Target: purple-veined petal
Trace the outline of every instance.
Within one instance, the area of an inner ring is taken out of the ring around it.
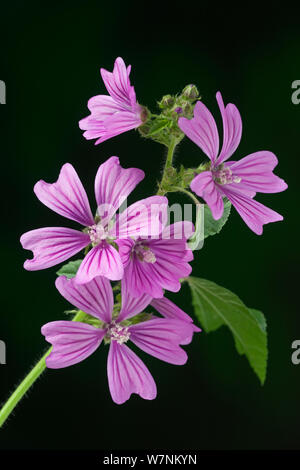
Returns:
[[[186,338],[182,340],[181,344],[188,344],[192,341],[193,333],[197,332],[201,332],[200,328],[193,324],[193,319],[186,313],[175,304],[171,301],[165,297],[160,298],[151,300],[151,304],[160,314],[166,318],[172,319],[176,319],[181,321],[185,321],[192,324],[192,330],[188,332],[188,334]]]
[[[119,250],[119,254],[124,267],[125,268],[130,261],[131,254],[135,244],[135,241],[132,239],[117,239],[116,242],[118,246]]]
[[[118,157],[111,157],[99,167],[95,180],[95,195],[98,207],[99,214],[104,224],[103,219],[110,220],[111,218],[128,196],[145,176],[144,172],[142,170],[135,168],[130,168],[124,169],[120,164]]]
[[[223,200],[222,195],[219,190],[213,179],[211,171],[204,171],[195,177],[192,181],[190,186],[193,192],[194,192],[199,196],[203,198],[211,210],[214,219],[217,220],[221,218],[223,214],[224,208]]]
[[[154,284],[156,284],[155,291],[153,285],[151,286],[151,291],[145,291],[150,294],[155,298],[160,297],[164,294],[162,289],[160,295],[156,295],[157,290],[157,286],[159,286],[163,289],[169,290],[173,292],[178,292],[182,288],[179,280],[183,277],[188,277],[192,270],[191,266],[187,263],[184,255],[184,251],[180,254],[184,257],[178,262],[172,261],[168,259],[167,251],[162,252],[162,250],[158,255],[156,250],[152,250],[155,254],[156,258],[156,262],[150,265],[148,269],[152,272],[149,276],[152,280],[152,284]],[[145,270],[145,266],[142,264],[143,271]],[[184,250],[184,246],[182,249]]]
[[[114,300],[112,288],[108,279],[100,276],[96,277],[88,283],[84,284],[80,284],[76,283],[75,278],[67,279],[64,275],[57,278],[55,283],[56,287],[62,296],[66,299],[74,306],[88,314],[92,315],[107,323],[111,323]]]
[[[181,287],[179,280],[184,277],[189,276],[192,270],[191,266],[187,262],[193,260],[193,255],[190,250],[186,250],[186,239],[172,239],[159,239],[149,241],[149,247],[151,251],[155,256],[156,262],[150,264],[150,268],[153,274],[153,282],[159,283],[162,288],[175,292],[179,291]]]
[[[180,346],[192,333],[193,328],[190,322],[161,318],[154,318],[154,319],[129,326],[130,336],[130,340],[137,346],[145,352],[159,359],[169,363],[180,365],[185,364],[187,360],[187,354]]]
[[[148,369],[138,356],[124,344],[121,345],[112,340],[110,346],[107,365],[107,372],[110,392],[113,400],[116,404],[121,404],[128,400],[132,393],[138,394],[144,399],[152,400],[156,397],[157,393],[156,385],[153,378]]]
[[[105,334],[105,330],[101,330],[90,325],[79,322],[67,321],[56,321],[45,324],[41,329],[41,332],[49,343],[53,345],[52,352],[46,357],[46,364],[48,368],[56,369],[70,366],[82,361],[92,354],[100,345]]]
[[[123,277],[124,269],[118,251],[111,245],[104,241],[102,243],[92,248],[85,257],[78,270],[75,279],[78,284],[84,284],[90,281],[97,276],[103,276],[111,280],[119,280]]]
[[[146,263],[141,263],[133,259],[132,258],[124,269],[124,276],[128,281],[128,289],[130,293],[133,297],[139,297],[146,293],[152,297],[162,297],[164,292],[153,271],[150,264]]]
[[[115,60],[114,69],[112,73],[102,68],[100,69],[101,75],[105,85],[108,92],[115,101],[121,105],[123,109],[127,110],[131,108],[131,102],[129,96],[130,82],[129,77],[130,69],[127,70],[126,66],[122,58],[119,57]]]
[[[104,126],[102,120],[100,120],[96,119],[93,115],[89,115],[81,120],[79,124],[81,129],[86,129],[86,130],[83,134],[84,137],[88,140],[101,138],[107,134],[107,130]]]
[[[152,196],[137,202],[131,205],[120,214],[117,215],[116,222],[109,233],[111,237],[124,238],[144,236],[156,236],[160,234],[166,224],[167,218],[168,201],[166,197],[158,196]]]
[[[39,200],[45,205],[55,212],[65,217],[76,221],[84,226],[88,226],[94,224],[94,219],[92,215],[87,196],[82,184],[75,170],[71,164],[67,163],[61,169],[57,182],[50,184],[42,180],[37,182],[34,187],[34,191]]]
[[[99,139],[95,142],[95,146],[96,145],[105,141],[115,136],[128,131],[134,129],[138,127],[143,123],[139,114],[139,113],[128,111],[120,111],[109,117],[102,123],[104,130],[101,135]]]
[[[227,163],[234,176],[241,178],[241,182],[235,185],[236,189],[240,189],[242,193],[245,190],[252,191],[254,196],[256,192],[269,193],[275,193],[283,191],[288,188],[286,182],[272,172],[278,163],[277,157],[271,152],[267,151],[260,151],[249,155],[238,161]]]
[[[192,222],[188,221],[184,221],[180,222],[177,222],[168,226],[165,227],[162,232],[162,238],[165,239],[170,239],[172,238],[177,239],[181,239],[185,238],[187,240],[193,235],[194,231],[194,226]]]
[[[189,322],[193,322],[193,319],[186,313],[175,304],[171,301],[165,297],[161,297],[163,298],[156,299],[152,299],[151,304],[158,312],[166,318],[179,320]]]
[[[229,158],[234,153],[240,142],[242,133],[242,122],[240,114],[237,108],[234,104],[230,103],[224,107],[222,96],[220,92],[217,92],[216,97],[220,110],[222,116],[223,126],[223,144],[222,149],[218,158],[217,157],[216,165],[220,164]]]
[[[244,221],[251,230],[258,235],[261,235],[263,231],[263,225],[269,223],[283,220],[283,216],[260,203],[240,193],[236,192],[232,190],[227,189],[224,193],[231,202]]]
[[[114,101],[112,97],[107,95],[98,95],[89,99],[88,103],[88,107],[92,114],[95,119],[98,119],[103,121],[110,116],[117,112],[122,111],[122,107]]]
[[[190,120],[183,117],[179,118],[178,125],[184,134],[197,145],[201,148],[204,153],[208,156],[210,160],[214,163],[217,157],[219,148],[219,135],[216,123],[211,113],[208,109],[202,102],[198,101],[195,106],[194,111],[194,117]]]
[[[24,268],[31,271],[36,270],[45,269],[60,263],[68,259],[86,247],[90,242],[90,238],[88,234],[69,228],[53,227],[43,228],[33,230],[25,233],[21,236],[20,241],[24,249],[31,250],[33,253],[34,257],[25,261]]]
[[[128,284],[129,280],[128,277],[123,277],[121,283],[122,305],[120,313],[117,319],[118,322],[132,317],[142,312],[150,304],[152,297],[146,294],[142,294],[141,296],[135,297],[132,296],[128,289]]]

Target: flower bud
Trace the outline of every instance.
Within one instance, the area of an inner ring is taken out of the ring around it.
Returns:
[[[198,90],[196,86],[192,84],[191,84],[189,85],[188,85],[183,89],[182,94],[185,97],[191,100],[192,100],[196,99],[199,95],[199,94]]]
[[[140,106],[140,116],[142,123],[146,123],[147,122],[150,115],[150,113],[148,109],[144,106]]]
[[[176,107],[175,110],[175,112],[179,115],[183,113],[183,111],[182,107]]]
[[[173,106],[174,102],[174,97],[173,97],[170,95],[165,95],[158,104],[162,108],[167,108]]]

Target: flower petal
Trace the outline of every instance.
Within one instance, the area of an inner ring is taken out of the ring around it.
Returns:
[[[231,202],[244,221],[251,230],[258,235],[261,235],[263,231],[263,225],[269,223],[283,220],[283,217],[281,215],[260,203],[240,193],[236,192],[232,190],[227,189],[223,192]]]
[[[89,99],[88,103],[88,107],[92,114],[94,118],[103,121],[108,117],[114,114],[119,111],[122,111],[122,107],[117,103],[114,100],[111,96],[105,95],[97,95]],[[80,127],[81,129],[85,129],[85,127]]]
[[[230,157],[234,153],[240,142],[242,133],[242,122],[240,114],[237,108],[234,104],[230,103],[224,107],[222,96],[220,92],[217,92],[216,97],[220,110],[222,116],[223,126],[223,144],[222,149],[218,158],[217,157],[216,165],[219,165]]]
[[[167,218],[168,201],[166,197],[158,196],[152,196],[137,202],[131,205],[120,214],[117,215],[116,222],[109,233],[113,237],[120,238],[124,238],[144,236],[155,236],[160,234],[166,224]]]
[[[120,345],[115,341],[111,341],[108,357],[107,370],[110,393],[114,402],[118,404],[122,404],[129,399],[132,393],[135,393],[139,395],[144,399],[152,400],[156,397],[157,393],[156,385],[153,378],[148,369],[138,356],[124,344]]]
[[[166,362],[179,365],[185,364],[187,360],[187,354],[179,345],[188,338],[192,333],[193,328],[191,323],[185,321],[181,321],[170,319],[155,318],[129,327],[130,335],[130,339],[134,344],[147,353]]]
[[[86,129],[86,130],[83,134],[84,137],[88,140],[94,139],[96,138],[100,138],[103,136],[107,135],[107,130],[104,126],[102,120],[99,120],[92,115],[89,115],[81,120],[79,123],[81,129]]]
[[[56,321],[45,324],[42,328],[41,331],[49,343],[53,345],[52,351],[46,358],[46,364],[48,368],[56,369],[70,366],[82,361],[93,353],[99,346],[105,334],[105,330],[100,329],[84,323],[69,321]]]
[[[204,153],[208,156],[210,160],[214,163],[217,157],[219,148],[219,135],[216,123],[211,113],[208,109],[202,102],[198,101],[195,106],[194,111],[194,117],[190,120],[183,117],[179,118],[178,125],[184,134],[197,145],[201,148]]]
[[[161,297],[163,298],[156,299],[152,299],[151,304],[158,312],[166,318],[179,320],[189,322],[193,322],[193,319],[186,313],[175,304],[171,301],[165,297]]]
[[[132,249],[134,248],[135,242],[134,240],[130,238],[131,239],[120,239],[116,240],[119,250],[119,254],[121,258],[124,268],[125,268],[130,261],[131,257]]]
[[[199,196],[203,198],[208,205],[211,210],[213,216],[215,220],[219,219],[223,216],[224,206],[223,201],[221,193],[218,188],[213,179],[212,173],[209,171],[204,171],[195,177],[192,181],[190,186],[193,192],[194,192]]]
[[[137,124],[136,119],[131,117],[128,112],[126,117],[123,111],[121,117],[119,112],[118,116],[114,115],[114,120],[111,124],[111,127],[109,127],[109,123],[106,120],[105,125],[98,126],[97,136],[95,132],[87,134],[88,130],[83,134],[85,138],[89,139],[99,137],[95,142],[95,146],[122,133],[136,128],[140,123]],[[92,137],[88,137],[89,134]]]
[[[192,318],[175,304],[171,301],[165,297],[158,299],[152,299],[151,304],[163,317],[171,319],[176,319],[181,321],[185,321],[192,324],[192,330],[188,332],[187,337],[180,343],[184,345],[188,344],[192,341],[193,333],[196,332],[201,332],[201,329],[194,325]]]
[[[142,170],[135,168],[124,169],[120,164],[118,157],[111,157],[106,162],[99,166],[95,180],[95,193],[99,214],[104,224],[103,219],[110,220],[111,218],[128,196],[145,176],[144,172]]]
[[[133,297],[130,293],[128,289],[128,281],[129,281],[128,277],[123,277],[121,284],[122,303],[122,307],[119,315],[117,319],[119,322],[126,319],[130,318],[140,313],[150,304],[151,300],[151,296],[145,294],[141,294],[143,295],[137,297]]]
[[[245,189],[253,192],[253,198],[256,192],[269,193],[275,193],[283,191],[288,188],[286,182],[273,173],[273,169],[277,166],[278,162],[277,157],[272,152],[266,151],[260,151],[249,155],[238,161],[234,162],[228,162],[227,164],[233,173],[233,175],[241,178],[241,182],[236,185],[237,191],[241,185],[241,192]]]
[[[50,184],[42,180],[36,183],[34,187],[34,191],[39,200],[45,205],[55,212],[65,217],[76,221],[84,226],[88,226],[94,224],[94,219],[92,215],[87,196],[82,184],[75,170],[71,164],[67,163],[62,168],[60,172],[59,177],[56,183]]]
[[[194,226],[192,222],[188,221],[180,221],[182,222],[177,222],[173,224],[166,226],[162,232],[162,239],[181,239],[185,238],[187,241],[194,233]]]
[[[24,249],[32,250],[34,256],[33,259],[26,260],[24,264],[24,268],[31,271],[48,268],[64,261],[76,254],[83,249],[90,243],[90,239],[89,235],[70,228],[53,227],[43,228],[33,230],[25,233],[21,236],[20,241]]]
[[[129,77],[130,69],[127,70],[126,66],[122,58],[119,57],[115,60],[114,69],[112,73],[102,68],[100,69],[101,75],[105,85],[108,92],[115,101],[121,105],[123,109],[131,109],[131,102],[129,96],[130,86],[130,82]]]
[[[128,289],[130,293],[133,297],[139,297],[146,293],[152,297],[162,297],[164,293],[160,283],[156,278],[155,274],[151,268],[151,266],[149,263],[141,262],[131,259],[128,263],[124,270],[124,277],[128,282]]]
[[[97,276],[103,276],[111,280],[120,280],[123,276],[123,265],[121,261],[120,256],[116,249],[111,245],[104,241],[103,243],[92,248],[85,257],[78,270],[75,279],[78,284],[84,284],[90,281]]]
[[[80,284],[76,283],[75,278],[67,279],[64,275],[57,278],[55,283],[56,287],[62,296],[70,302],[74,306],[88,314],[92,315],[107,323],[111,323],[114,300],[112,288],[108,279],[100,276],[96,277],[88,283],[84,284]]]

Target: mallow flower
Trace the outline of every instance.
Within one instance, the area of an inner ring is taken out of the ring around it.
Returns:
[[[52,344],[52,349],[46,360],[47,367],[55,369],[67,367],[80,362],[89,356],[99,347],[102,342],[109,343],[109,349],[107,365],[107,373],[110,392],[113,400],[116,404],[121,404],[128,400],[133,392],[145,399],[155,399],[157,391],[154,380],[147,367],[135,353],[126,344],[131,342],[146,353],[171,364],[182,365],[187,361],[187,355],[180,345],[191,341],[194,330],[192,322],[169,318],[160,318],[152,316],[150,320],[130,324],[128,320],[140,313],[149,305],[151,297],[146,294],[134,299],[129,293],[126,280],[121,282],[121,288],[122,302],[114,306],[113,290],[107,278],[97,277],[85,285],[76,284],[75,280],[60,276],[56,281],[56,286],[60,293],[65,298],[73,305],[96,319],[93,324],[70,321],[56,321],[45,324],[41,330],[47,341]]]
[[[122,58],[118,57],[115,61],[114,68],[112,73],[102,68],[101,69],[101,75],[109,95],[98,95],[91,98],[88,102],[88,108],[92,114],[79,121],[79,127],[86,132],[83,134],[86,139],[97,139],[95,143],[96,145],[108,139],[132,129],[139,127],[145,121],[147,113],[146,109],[137,103],[134,87],[130,83],[129,74],[130,76],[131,66],[126,67]]]
[[[195,176],[190,185],[192,191],[204,199],[210,208],[215,221],[220,219],[224,210],[223,197],[227,197],[233,205],[249,228],[258,235],[262,234],[264,224],[284,220],[281,215],[253,199],[257,192],[268,193],[274,193],[284,191],[288,185],[280,178],[274,174],[273,170],[279,162],[276,157],[271,151],[258,151],[247,156],[238,161],[227,161],[236,150],[240,142],[242,131],[242,123],[240,114],[236,106],[230,102],[225,108],[220,91],[216,95],[223,122],[223,145],[219,153],[219,136],[215,120],[209,110],[202,102],[198,101],[194,109],[194,116],[191,120],[181,117],[178,122],[180,128],[193,142],[197,144],[210,160],[210,164],[206,165],[206,170]]]
[[[194,228],[191,222],[185,221],[165,226],[160,235],[156,237],[139,237],[135,239],[119,239],[117,243],[119,247],[119,253],[124,266],[124,277],[126,278],[129,292],[134,296],[139,296],[145,292],[154,298],[162,297],[164,293],[164,289],[175,292],[179,291],[181,286],[180,279],[187,276],[191,273],[192,269],[188,262],[193,260],[193,254],[187,245],[187,240],[194,233]]]
[[[85,283],[97,276],[101,275],[113,280],[120,280],[123,276],[123,264],[115,242],[119,239],[131,237],[158,235],[164,226],[167,215],[167,198],[158,196],[152,196],[134,203],[122,212],[115,215],[118,209],[135,187],[144,177],[144,172],[136,168],[125,169],[121,167],[118,157],[111,157],[104,163],[100,165],[95,180],[95,194],[97,205],[97,210],[95,218],[92,214],[86,193],[80,180],[73,166],[68,163],[63,165],[57,182],[49,184],[41,180],[34,185],[34,192],[40,201],[55,212],[82,225],[84,229],[80,231],[69,228],[55,227],[41,228],[29,231],[22,235],[20,240],[23,248],[33,251],[34,257],[25,261],[24,268],[28,270],[38,270],[47,268],[62,262],[71,257],[86,247],[91,247],[81,263],[76,276],[76,282]]]

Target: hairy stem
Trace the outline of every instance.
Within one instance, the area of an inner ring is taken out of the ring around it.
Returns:
[[[159,188],[157,192],[158,195],[163,195],[167,192],[164,188],[164,184],[167,174],[167,172],[168,168],[172,167],[173,158],[175,149],[178,142],[176,138],[174,137],[171,141],[170,145],[169,145],[165,164],[161,181],[159,185]]]
[[[46,364],[45,359],[50,353],[53,347],[50,347],[47,351],[32,369],[12,394],[3,406],[0,412],[0,428],[12,412],[16,406],[22,398],[46,368]],[[81,321],[85,317],[85,313],[79,310],[75,316],[74,315],[73,321]]]

